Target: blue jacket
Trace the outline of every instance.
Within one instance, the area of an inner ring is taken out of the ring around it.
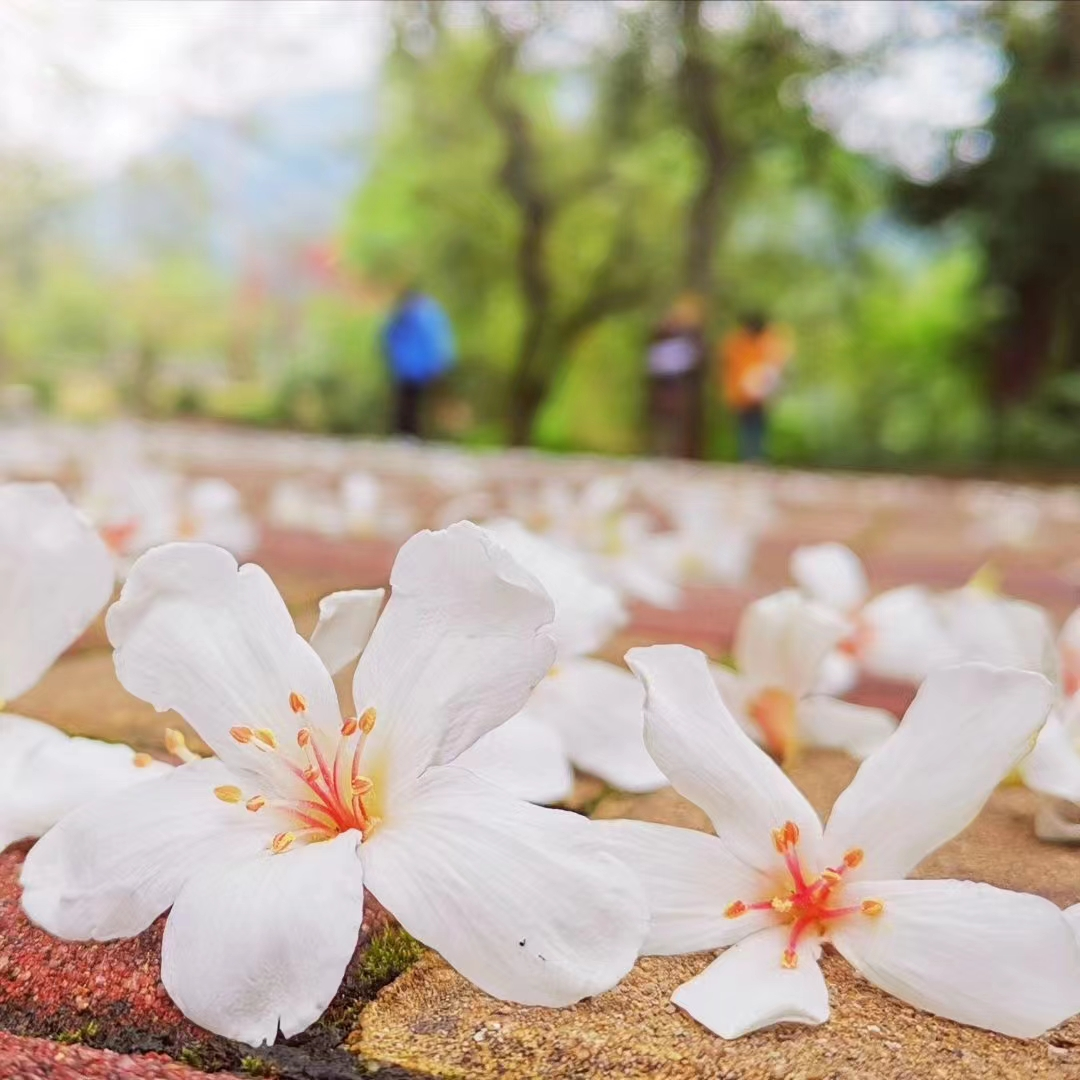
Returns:
[[[417,293],[398,307],[383,330],[383,348],[394,378],[401,382],[426,383],[445,373],[454,363],[455,349],[451,325],[441,306],[431,297]]]

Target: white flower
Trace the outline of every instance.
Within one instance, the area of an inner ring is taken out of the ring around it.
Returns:
[[[723,700],[744,728],[782,762],[788,760],[803,745],[845,750],[858,758],[864,757],[891,735],[897,721],[886,711],[853,704],[812,692],[818,683],[823,662],[847,631],[847,623],[833,611],[802,596],[797,590],[785,590],[750,603],[741,616],[734,643],[735,670],[715,664],[709,667]]]
[[[140,559],[106,621],[121,683],[160,709],[176,708],[219,755],[71,813],[31,851],[23,868],[23,907],[35,922],[60,937],[101,940],[136,935],[171,905],[162,946],[162,981],[186,1016],[217,1033],[255,1045],[303,1030],[329,1005],[357,943],[365,887],[412,933],[488,993],[529,1004],[564,1005],[610,987],[630,968],[646,928],[639,889],[629,871],[597,849],[590,821],[517,801],[451,762],[481,735],[516,713],[553,660],[552,603],[538,583],[480,528],[463,523],[441,533],[419,533],[402,547],[391,576],[392,593],[358,665],[352,689],[359,716],[341,719],[333,681],[319,656],[296,632],[284,603],[265,572],[210,546],[179,544],[155,549]]]
[[[1016,777],[1042,797],[1035,816],[1035,833],[1042,840],[1073,843],[1080,842],[1080,829],[1057,804],[1057,800],[1080,804],[1080,720],[1074,699],[1066,693],[1068,660],[1076,625],[1068,621],[1059,639],[1055,640],[1053,624],[1045,610],[1034,604],[1000,595],[995,591],[977,583],[942,594],[936,601],[957,655],[964,660],[976,660],[1040,673],[1049,680],[1056,690],[1054,706],[1031,751],[1017,766]]]
[[[545,588],[554,602],[555,665],[516,717],[477,741],[458,762],[521,797],[540,803],[565,801],[573,788],[573,764],[621,790],[640,792],[666,786],[666,780],[647,753],[642,736],[642,691],[639,683],[627,669],[586,655],[603,645],[627,620],[627,613],[615,590],[594,577],[581,557],[509,520],[490,523],[488,529]]]
[[[759,538],[774,517],[772,507],[764,492],[756,486],[736,487],[693,481],[674,483],[667,477],[667,488],[659,487],[655,492],[671,521],[671,531],[659,535],[654,542],[662,551],[666,550],[683,581],[709,584],[742,585],[748,577]]]
[[[415,514],[404,504],[387,498],[387,490],[377,477],[370,473],[357,471],[349,473],[342,478],[340,490],[344,531],[349,535],[363,538],[386,537],[400,539],[413,531]]]
[[[1040,675],[973,664],[939,670],[926,680],[896,733],[867,760],[836,803],[825,829],[806,799],[743,733],[717,696],[702,655],[680,645],[631,650],[627,660],[646,688],[646,739],[652,754],[678,791],[707,812],[718,835],[638,822],[597,823],[614,854],[637,869],[651,898],[652,920],[646,953],[669,954],[728,947],[706,970],[676,990],[672,1000],[716,1033],[729,1039],[783,1020],[816,1024],[829,1018],[828,991],[817,962],[823,940],[829,942],[871,983],[911,1004],[951,1019],[1015,1036],[1034,1037],[1080,1010],[1080,948],[1059,908],[1042,898],[971,882],[903,880],[925,857],[968,825],[1041,725],[1052,703],[1052,689]]]
[[[101,449],[91,455],[79,503],[97,527],[117,559],[122,574],[134,558],[152,546],[179,539],[206,541],[226,548],[239,557],[249,553],[258,545],[258,527],[244,511],[238,490],[222,478],[206,478],[187,482],[179,473],[149,464],[144,458],[137,430],[123,426],[111,430],[104,438]]]
[[[533,510],[517,501],[515,515],[538,531],[583,554],[597,577],[611,585],[624,597],[662,608],[678,608],[682,598],[677,552],[663,535],[654,530],[646,513],[627,509],[632,488],[624,476],[601,475],[592,479],[576,494],[564,485],[556,483],[541,488],[535,499]]]
[[[849,632],[826,661],[824,691],[839,694],[847,693],[855,684],[860,670],[885,678],[919,683],[930,671],[957,659],[930,590],[916,585],[887,590],[872,598],[866,572],[859,557],[844,545],[831,542],[797,548],[790,557],[790,575],[806,596],[830,608],[849,620]]]
[[[255,550],[259,541],[259,529],[253,518],[244,510],[240,494],[234,486],[220,478],[205,478],[190,482],[184,491],[182,510],[176,533],[168,538],[201,541],[222,547],[240,559]]]
[[[112,557],[95,531],[52,484],[10,484],[0,486],[0,668],[0,703],[12,700],[30,689],[68,646],[82,633],[111,596],[114,580]],[[79,802],[148,777],[165,768],[126,747],[70,737],[53,727],[22,716],[0,712],[0,851],[16,840],[38,836]]]

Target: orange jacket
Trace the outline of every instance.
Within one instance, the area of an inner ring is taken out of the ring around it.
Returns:
[[[723,341],[718,355],[720,388],[725,401],[731,408],[740,409],[763,403],[775,392],[781,374],[791,355],[791,347],[787,336],[782,330],[767,328],[757,334],[742,328],[732,332]]]

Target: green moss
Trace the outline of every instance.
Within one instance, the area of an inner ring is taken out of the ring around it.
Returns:
[[[62,1032],[56,1036],[56,1042],[67,1045],[90,1043],[100,1034],[101,1026],[97,1020],[91,1019],[82,1028]]]
[[[254,1055],[244,1056],[240,1063],[240,1069],[244,1074],[255,1077],[274,1077],[279,1075],[276,1067],[270,1062]]]
[[[423,954],[425,948],[400,927],[390,927],[374,938],[370,943],[359,963],[357,975],[357,988],[362,997],[369,997],[395,979],[419,960]]]
[[[196,1047],[185,1047],[178,1053],[178,1060],[183,1063],[193,1068],[201,1070],[205,1067],[202,1054]]]

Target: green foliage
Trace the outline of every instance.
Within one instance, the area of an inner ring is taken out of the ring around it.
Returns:
[[[565,5],[538,1],[500,24],[498,6],[478,4],[472,25],[439,19],[439,5],[394,4],[397,39],[382,76],[376,135],[365,149],[366,171],[338,236],[347,280],[338,292],[267,300],[254,282],[231,284],[192,254],[204,207],[191,177],[173,177],[174,217],[147,264],[106,275],[57,243],[49,222],[69,193],[38,169],[8,160],[0,171],[0,376],[32,383],[42,399],[62,400],[66,377],[100,368],[143,410],[344,433],[384,433],[392,401],[378,333],[396,292],[417,284],[446,305],[459,343],[459,363],[432,404],[431,431],[476,445],[496,445],[523,431],[547,449],[634,453],[643,447],[644,356],[650,332],[675,299],[701,279],[707,282],[709,454],[728,458],[734,451],[732,420],[718,400],[715,348],[744,311],[760,309],[791,330],[797,356],[773,415],[772,452],[783,463],[974,468],[996,458],[1032,462],[1076,458],[1080,447],[1080,3],[1032,6],[1006,0],[969,11],[967,25],[1001,44],[1009,64],[988,129],[992,152],[976,164],[958,139],[953,167],[933,185],[895,183],[883,166],[848,152],[811,120],[801,90],[846,60],[798,35],[770,2],[751,3],[742,20],[689,33],[684,4],[660,0],[633,6],[589,0],[612,16],[614,27],[574,63],[547,67],[538,57],[562,27]],[[693,212],[711,161],[684,94],[687,55],[705,64],[723,160],[704,276],[689,272]],[[404,25],[426,17],[429,33],[415,36]]]

